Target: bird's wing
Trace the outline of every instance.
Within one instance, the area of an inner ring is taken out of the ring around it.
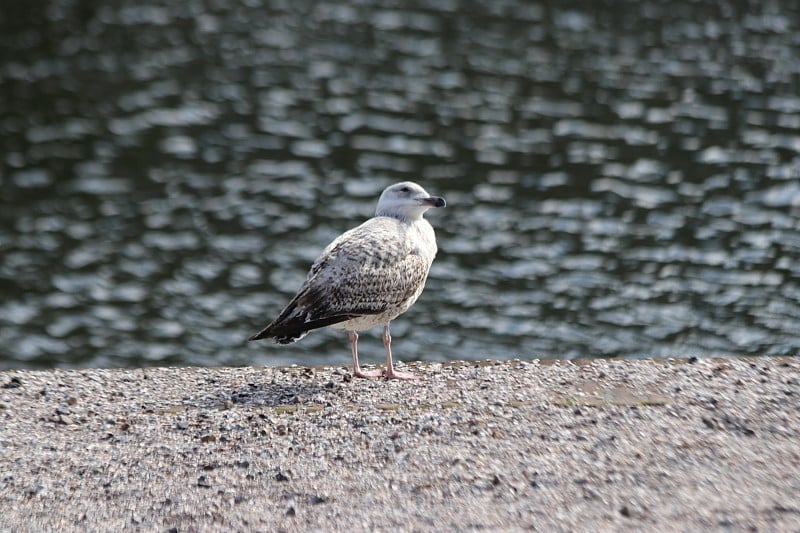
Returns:
[[[298,334],[361,316],[379,314],[410,299],[425,282],[430,265],[418,252],[399,221],[382,217],[372,219],[340,236],[330,244],[312,266],[307,278],[294,298],[275,321],[252,338],[278,337],[296,340]]]
[[[430,265],[417,251],[416,246],[402,229],[404,225],[392,219],[378,218],[370,221],[344,234],[330,245],[312,267],[305,285],[314,292],[320,291],[326,294],[322,302],[315,302],[315,307],[322,316],[343,313],[357,315],[379,314],[413,296],[425,281]]]

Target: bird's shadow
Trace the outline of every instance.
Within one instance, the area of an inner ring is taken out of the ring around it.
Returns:
[[[290,384],[272,383],[258,384],[250,383],[232,390],[222,400],[223,404],[234,405],[275,407],[288,406],[300,406],[311,403],[318,404],[319,396],[328,396],[333,389],[317,383],[301,383]]]
[[[278,377],[271,376],[262,381],[259,376],[247,376],[240,380],[228,383],[228,387],[219,388],[205,398],[206,405],[227,408],[235,408],[235,406],[256,407],[299,407],[318,406],[335,402],[342,386],[351,380],[351,375],[336,373],[320,378],[320,374],[308,367],[283,371]]]

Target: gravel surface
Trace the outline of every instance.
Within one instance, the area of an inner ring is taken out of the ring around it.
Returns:
[[[9,371],[0,374],[0,531],[155,531],[462,530],[466,529],[613,530],[800,530],[800,358],[751,358],[686,360],[596,360],[589,362],[550,362],[528,361],[404,365],[425,376],[417,383],[352,380],[344,368],[154,368],[127,370]]]

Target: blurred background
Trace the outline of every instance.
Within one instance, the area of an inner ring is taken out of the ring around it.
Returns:
[[[131,367],[161,365],[346,364],[351,360],[345,333],[321,330],[290,346],[244,342],[278,313],[305,278],[309,265],[332,238],[372,215],[379,192],[391,182],[410,179],[448,200],[448,207],[426,215],[438,233],[439,253],[420,301],[392,325],[396,360],[418,360],[798,354],[800,341],[800,5],[791,2],[675,1],[414,1],[124,0],[53,0],[7,3],[0,16],[0,368]],[[377,328],[361,337],[362,363],[384,362]]]

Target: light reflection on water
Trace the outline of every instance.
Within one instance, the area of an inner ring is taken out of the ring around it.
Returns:
[[[448,199],[448,208],[428,215],[438,234],[440,251],[421,301],[393,325],[397,358],[431,360],[534,357],[797,354],[800,325],[800,184],[800,97],[796,96],[800,67],[793,40],[800,14],[795,6],[735,8],[713,2],[625,4],[612,12],[589,1],[566,8],[503,0],[468,11],[446,1],[395,9],[334,3],[209,7],[202,3],[113,6],[55,2],[46,10],[27,5],[3,23],[0,85],[9,96],[0,100],[0,184],[0,367],[348,363],[344,335],[318,331],[290,348],[243,341],[277,313],[302,281],[310,264],[330,239],[371,215],[379,190],[393,181],[412,179]],[[364,360],[381,362],[382,347],[376,336],[363,335]]]

